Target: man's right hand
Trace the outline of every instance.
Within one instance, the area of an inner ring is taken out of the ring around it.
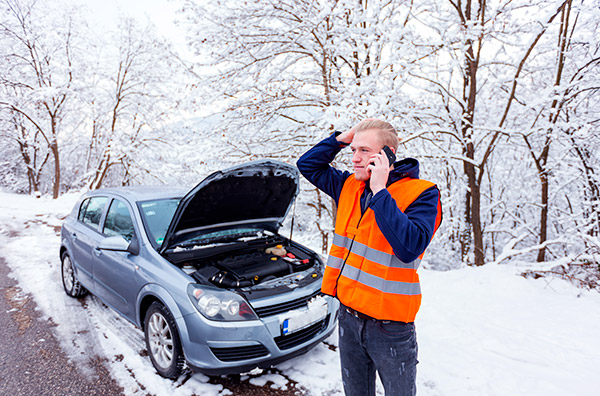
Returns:
[[[354,128],[342,133],[336,137],[337,141],[342,143],[349,144],[352,142],[355,133]]]

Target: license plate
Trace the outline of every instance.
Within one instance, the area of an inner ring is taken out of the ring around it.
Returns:
[[[325,318],[328,312],[328,304],[324,297],[318,296],[309,301],[307,308],[297,310],[289,312],[281,322],[282,334],[284,335],[289,334],[309,326]]]

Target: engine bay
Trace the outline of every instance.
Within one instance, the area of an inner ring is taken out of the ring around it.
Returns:
[[[314,265],[314,259],[308,257],[296,248],[289,246],[285,249],[281,243],[263,250],[256,250],[249,252],[242,252],[212,259],[208,262],[203,261],[202,266],[191,275],[198,281],[207,280],[217,286],[227,288],[236,288],[247,287],[305,270]]]
[[[240,241],[196,247],[196,249],[180,250],[169,254],[170,261],[179,266],[201,284],[211,284],[221,288],[232,289],[251,288],[258,285],[272,283],[277,280],[292,275],[307,272],[317,274],[321,265],[320,261],[315,253],[300,245],[276,234],[246,241]],[[301,277],[294,280],[300,281]]]

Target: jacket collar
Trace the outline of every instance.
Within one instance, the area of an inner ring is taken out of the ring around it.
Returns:
[[[419,162],[414,158],[405,158],[405,159],[398,161],[394,163],[394,168],[390,172],[387,184],[388,186],[393,183],[397,181],[406,177],[415,178],[415,179],[419,178]]]

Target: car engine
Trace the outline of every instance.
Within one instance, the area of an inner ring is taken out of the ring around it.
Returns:
[[[312,270],[317,273],[322,265],[316,254],[298,244],[280,236],[276,235],[271,237],[257,239],[242,243],[208,245],[170,253],[169,257],[170,261],[179,266],[199,282],[205,284],[212,284],[218,287],[229,289],[246,288],[265,283],[291,275]]]
[[[202,267],[191,275],[197,278],[207,279],[214,285],[226,288],[237,288],[250,286],[308,269],[314,265],[314,258],[309,257],[297,248],[292,247],[279,244],[266,249],[227,255],[223,257],[218,257],[203,263]]]

